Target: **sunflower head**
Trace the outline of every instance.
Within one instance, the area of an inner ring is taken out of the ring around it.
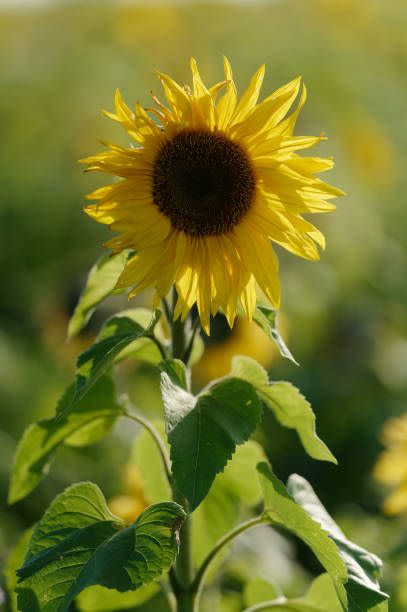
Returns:
[[[84,160],[90,169],[118,176],[121,180],[97,190],[87,197],[98,203],[85,207],[86,212],[99,222],[109,225],[118,235],[105,244],[116,253],[126,248],[134,251],[118,281],[119,288],[131,288],[130,297],[147,287],[154,287],[158,301],[175,285],[178,297],[174,316],[184,319],[195,303],[205,332],[209,333],[210,316],[222,309],[231,327],[239,306],[250,319],[256,306],[256,288],[257,284],[275,308],[279,306],[280,295],[277,259],[272,244],[276,243],[295,254],[308,259],[318,259],[318,247],[325,248],[324,236],[302,214],[331,211],[336,207],[329,200],[343,193],[313,176],[334,166],[331,159],[298,156],[297,151],[308,148],[319,142],[323,137],[293,136],[295,123],[306,98],[306,89],[298,77],[258,103],[265,67],[258,68],[242,98],[238,99],[229,61],[224,59],[225,79],[209,88],[202,82],[195,60],[191,60],[192,88],[180,85],[164,73],[157,74],[164,91],[166,105],[153,95],[155,108],[145,109],[138,104],[131,111],[116,90],[115,113],[105,113],[124,127],[133,142],[128,148],[107,143],[107,150]]]

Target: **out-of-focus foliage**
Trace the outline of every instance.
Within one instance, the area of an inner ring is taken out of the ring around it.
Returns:
[[[101,181],[82,172],[76,161],[94,149],[96,138],[117,139],[117,128],[101,118],[99,108],[111,108],[114,89],[119,86],[127,99],[149,104],[147,92],[158,87],[152,71],[159,69],[181,80],[188,78],[187,56],[197,56],[204,75],[210,80],[221,76],[221,54],[230,56],[241,89],[259,63],[267,63],[266,91],[302,73],[310,95],[298,128],[301,133],[327,132],[330,142],[320,145],[320,155],[333,152],[337,163],[333,182],[350,194],[338,203],[338,212],[318,220],[328,239],[328,249],[318,265],[282,253],[283,319],[289,331],[289,346],[302,368],[273,355],[271,370],[273,379],[288,378],[304,392],[317,414],[318,430],[338,460],[339,467],[306,459],[294,432],[282,431],[266,413],[264,439],[276,472],[283,478],[300,468],[349,537],[385,558],[385,585],[396,593],[392,608],[397,612],[406,608],[407,555],[388,558],[402,528],[401,520],[385,518],[380,513],[382,494],[370,475],[381,446],[378,437],[383,421],[407,409],[407,286],[405,275],[407,257],[405,200],[407,135],[404,125],[407,79],[405,38],[407,11],[405,0],[285,0],[265,3],[139,5],[97,2],[54,3],[37,10],[0,10],[1,149],[0,268],[3,280],[0,314],[0,499],[5,499],[8,475],[17,440],[28,423],[53,416],[60,392],[72,379],[75,359],[96,334],[103,316],[97,312],[83,333],[66,345],[67,322],[90,267],[102,253],[101,245],[109,233],[89,221],[82,212],[83,196]],[[24,528],[36,521],[62,487],[85,478],[99,483],[107,499],[122,493],[119,476],[128,459],[136,427],[119,425],[111,436],[89,449],[63,449],[49,478],[12,510],[1,506],[0,556],[5,558]],[[157,376],[147,364],[122,363],[118,379],[131,380],[131,399],[150,416],[161,414]],[[286,568],[284,584],[288,596],[296,597],[305,591],[305,579],[296,562],[301,561],[312,575],[320,569],[300,544],[295,553],[274,553],[285,560],[272,569]],[[248,570],[234,561],[224,582],[225,609],[233,609],[233,600]],[[126,303],[119,295],[102,307],[104,317]],[[216,359],[222,363],[222,332]]]

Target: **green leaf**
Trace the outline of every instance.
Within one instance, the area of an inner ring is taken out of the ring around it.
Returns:
[[[282,356],[288,359],[297,365],[299,365],[298,363],[285,343],[278,330],[277,322],[278,316],[278,312],[267,305],[257,304],[253,319],[257,324],[266,334],[269,338],[275,342]]]
[[[121,592],[134,590],[153,581],[172,565],[178,550],[178,531],[186,515],[183,509],[173,501],[152,505],[143,512],[133,524],[126,528],[121,521],[110,512],[99,488],[91,483],[79,483],[68,488],[56,498],[34,529],[25,563],[17,573],[21,580],[18,589],[19,610],[34,612],[67,612],[74,598],[87,587],[98,584]]]
[[[337,464],[337,461],[323,441],[317,436],[315,425],[315,416],[310,404],[297,388],[287,381],[273,382],[272,383],[258,387],[259,396],[272,411],[280,424],[285,427],[291,428],[296,430],[307,453],[315,459],[329,461]]]
[[[106,612],[121,611],[130,608],[132,610],[149,601],[160,589],[159,584],[153,582],[139,588],[135,591],[121,593],[116,590],[103,587],[98,585],[87,588],[79,594],[75,601],[76,605],[81,612]]]
[[[288,489],[295,500],[305,511],[327,531],[332,539],[336,544],[346,565],[349,577],[349,581],[346,587],[348,598],[348,608],[350,612],[366,612],[387,599],[388,595],[381,590],[378,579],[382,565],[381,559],[350,541],[346,537],[324,508],[311,486],[305,479],[298,475],[292,475],[288,482]]]
[[[247,356],[239,356],[241,355],[232,357],[231,376],[237,377],[250,383],[257,388],[261,388],[269,382],[267,371],[255,360]]]
[[[277,594],[272,585],[263,581],[255,582],[252,587],[245,590],[245,599],[247,605],[263,604],[261,610],[273,610],[273,612],[285,611],[300,612],[341,612],[342,608],[337,596],[331,579],[328,574],[322,574],[314,580],[305,596],[292,599],[288,599],[283,596]],[[269,605],[266,607],[267,600],[270,600]]]
[[[71,404],[74,393],[74,385],[70,386],[62,397],[57,407],[57,413],[54,418],[43,420],[29,426],[20,441],[16,452],[8,499],[9,503],[14,503],[27,495],[33,490],[48,471],[51,462],[60,446],[64,444],[86,445],[94,442],[111,430],[122,411],[116,400],[113,382],[108,376],[99,379],[87,396],[75,404],[71,412],[66,415],[66,408]]]
[[[89,273],[85,288],[82,292],[80,298],[68,325],[68,340],[77,335],[89,320],[93,313],[96,306],[113,292],[118,278],[124,267],[128,255],[128,251],[124,251],[116,255],[106,255],[100,258],[92,268]]]
[[[315,416],[309,403],[296,387],[288,382],[269,382],[266,370],[252,358],[244,356],[233,357],[231,375],[250,382],[256,389],[261,400],[271,409],[277,420],[283,426],[296,430],[307,453],[315,459],[329,461],[337,463],[335,458],[322,440],[316,435],[315,422]]]
[[[139,338],[151,336],[158,321],[159,321],[161,314],[160,310],[156,310],[148,326],[145,328],[128,316],[115,316],[111,318],[106,322],[101,331],[96,342],[78,357],[76,375],[75,390],[71,401],[60,414],[59,418],[72,410],[76,402],[80,401],[101,376],[111,367],[115,359],[126,347]]]
[[[321,527],[319,523],[311,518],[307,512],[291,497],[284,485],[274,474],[267,463],[259,463],[258,469],[264,494],[264,514],[271,523],[281,526],[294,534],[309,546],[321,564],[329,574],[334,584],[336,591],[344,609],[347,610],[347,595],[344,585],[348,579],[347,567],[341,557],[338,547]]]
[[[27,552],[33,529],[30,528],[25,531],[9,555],[4,573],[5,575],[5,581],[9,596],[10,604],[12,612],[17,612],[17,596],[15,590],[17,583],[17,570],[22,564]]]
[[[179,491],[187,498],[191,512],[198,506],[208,492],[216,475],[222,471],[238,445],[248,440],[261,419],[262,408],[254,387],[245,381],[234,378],[223,379],[208,388],[195,397],[173,382],[164,371],[161,376],[162,384],[162,393],[165,411],[168,438],[171,448],[171,456],[174,480]]]
[[[244,587],[244,601],[247,606],[253,606],[264,601],[273,600],[279,598],[279,593],[276,588],[272,583],[256,577],[250,580]]]
[[[156,365],[162,360],[162,355],[156,343],[150,337],[142,336],[132,342],[122,350],[114,359],[115,364],[125,359],[129,358],[146,362]],[[116,316],[125,317],[129,318],[139,325],[144,329],[147,329],[155,314],[151,309],[140,307],[139,308],[127,309],[115,315]],[[154,332],[156,337],[164,344],[165,340],[159,328],[155,327]]]

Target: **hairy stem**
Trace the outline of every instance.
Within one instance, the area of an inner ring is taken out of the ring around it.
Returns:
[[[180,545],[175,567],[175,571],[173,577],[173,587],[177,602],[177,612],[193,612],[194,604],[194,593],[191,587],[193,579],[193,570],[191,548],[191,519],[189,515],[180,530]],[[183,360],[186,348],[186,342],[185,323],[179,319],[171,322],[172,339],[171,348],[172,358]],[[188,503],[176,488],[173,485],[173,500],[182,505],[188,515]],[[174,311],[176,300],[176,292],[174,287],[173,294],[173,309]]]

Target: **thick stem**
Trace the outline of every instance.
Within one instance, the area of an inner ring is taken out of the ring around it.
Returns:
[[[193,579],[193,570],[191,548],[191,518],[188,516],[180,531],[180,547],[176,562],[173,586],[177,603],[177,612],[193,612],[194,606],[194,593],[191,587]],[[186,348],[186,342],[185,323],[179,319],[171,322],[172,334],[172,358],[183,359]],[[176,502],[183,506],[188,514],[188,504],[184,497],[173,486],[173,497]],[[173,308],[175,307],[176,297],[175,288],[173,294]]]

